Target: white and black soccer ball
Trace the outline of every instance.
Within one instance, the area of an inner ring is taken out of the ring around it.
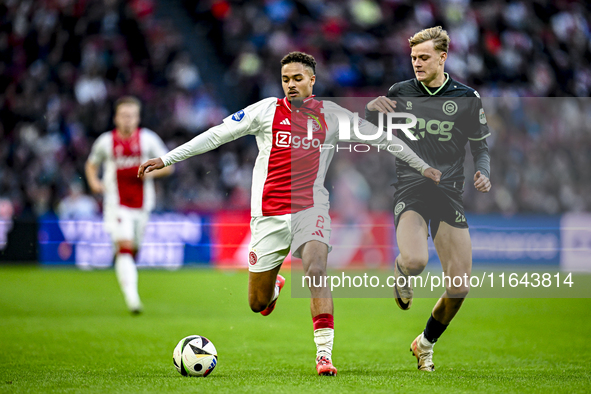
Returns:
[[[196,335],[192,335],[182,339],[173,350],[173,363],[179,373],[184,376],[207,377],[217,365],[217,352],[213,343],[203,336]]]

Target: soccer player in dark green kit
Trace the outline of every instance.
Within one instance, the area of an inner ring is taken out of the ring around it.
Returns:
[[[439,26],[422,30],[409,39],[412,63],[415,74],[414,79],[397,83],[390,88],[386,97],[381,96],[369,102],[366,108],[366,119],[378,125],[378,113],[399,112],[413,113],[417,118],[417,125],[411,130],[418,140],[414,141],[401,133],[397,136],[407,143],[418,156],[442,172],[441,180],[438,185],[428,181],[404,162],[396,160],[397,181],[394,208],[397,241],[400,252],[395,261],[395,275],[397,284],[394,289],[397,305],[405,311],[411,307],[413,294],[412,281],[397,278],[419,275],[427,264],[429,227],[445,276],[470,278],[472,262],[471,242],[463,206],[464,168],[465,146],[469,142],[475,165],[474,186],[478,191],[485,193],[490,190],[490,160],[486,138],[490,135],[480,96],[475,90],[452,79],[444,70],[450,40],[447,32]],[[435,306],[423,332],[412,342],[411,349],[418,362],[418,370],[433,371],[433,346],[457,313],[469,291],[469,284],[464,279],[459,287],[445,280],[446,290]]]

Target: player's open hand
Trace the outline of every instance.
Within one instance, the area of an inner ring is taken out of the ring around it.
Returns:
[[[435,182],[435,184],[439,184],[439,183],[441,179],[441,172],[433,167],[430,167],[423,172],[423,176],[427,177]]]
[[[138,177],[142,179],[144,175],[156,170],[161,169],[165,167],[163,162],[161,158],[155,158],[147,161],[139,166],[138,173]]]
[[[396,101],[393,100],[384,96],[380,96],[375,99],[369,102],[367,105],[368,110],[373,111],[378,111],[382,113],[386,113],[395,112],[396,105]]]
[[[479,171],[477,171],[474,176],[474,185],[477,190],[484,193],[488,192],[490,190],[491,186],[490,180]]]

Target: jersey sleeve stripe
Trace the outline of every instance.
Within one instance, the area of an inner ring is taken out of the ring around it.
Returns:
[[[492,134],[490,133],[489,133],[484,136],[479,138],[468,138],[468,140],[473,141],[480,141],[490,136]]]

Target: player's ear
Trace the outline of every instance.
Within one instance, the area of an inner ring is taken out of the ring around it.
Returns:
[[[443,65],[446,60],[447,56],[447,53],[446,52],[442,52],[440,55],[440,59],[439,64],[442,65]]]
[[[310,79],[311,83],[311,86],[314,86],[316,78],[315,74],[314,76],[313,74]]]

